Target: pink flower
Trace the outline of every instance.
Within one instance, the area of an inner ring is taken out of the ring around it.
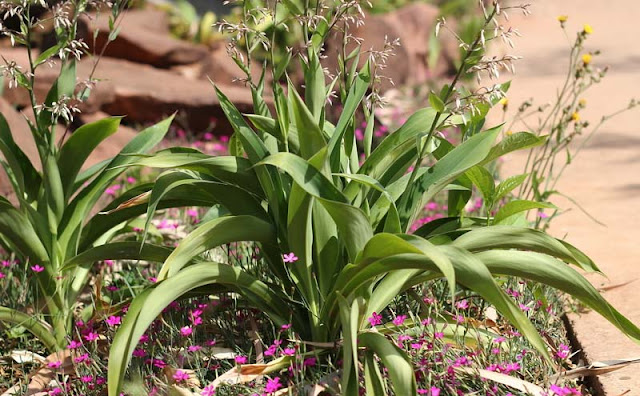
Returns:
[[[112,196],[115,196],[117,191],[122,187],[119,185],[114,185],[109,187],[105,190],[105,194]]]
[[[392,323],[397,326],[398,326],[402,325],[407,318],[407,315],[400,315],[393,319]]]
[[[137,180],[133,177],[130,176],[126,178],[127,183],[131,184],[135,184]]]
[[[74,362],[77,363],[87,362],[90,361],[90,358],[88,353],[86,353],[81,355],[76,358],[74,358]]]
[[[295,355],[296,351],[296,349],[294,348],[285,348],[283,351],[284,354],[288,356],[292,356]]]
[[[61,388],[54,388],[49,391],[48,390],[48,395],[58,395],[62,393],[63,392]]]
[[[93,332],[89,332],[88,334],[84,336],[85,340],[88,341],[94,341],[98,339],[99,337],[99,335],[97,333]]]
[[[316,358],[314,357],[304,358],[303,365],[305,367],[312,367],[316,365]]]
[[[4,273],[0,272],[0,279],[7,277],[6,276]]]
[[[248,360],[246,356],[241,355],[236,357],[235,358],[235,362],[238,364],[246,364]]]
[[[79,342],[75,340],[72,340],[67,346],[67,348],[72,350],[82,346],[83,345],[82,342]]]
[[[439,339],[445,338],[444,337],[444,333],[442,332],[435,332],[434,334],[434,338]]]
[[[431,390],[431,396],[439,396],[440,394],[440,389],[436,387],[431,387],[430,392]]]
[[[145,343],[149,341],[149,336],[145,334],[144,334],[140,337],[139,342],[141,343]]]
[[[216,392],[213,384],[211,385],[209,385],[204,388],[201,393],[201,396],[215,396],[215,392]]]
[[[145,349],[137,348],[133,351],[133,356],[135,357],[142,358],[146,356],[146,352],[143,350]]]
[[[201,350],[202,348],[202,346],[196,345],[191,345],[193,346],[189,346],[188,349],[189,352],[196,352]]]
[[[62,361],[58,360],[59,361],[49,362],[47,366],[49,368],[56,369],[61,367],[62,365]]]
[[[177,370],[173,376],[173,379],[177,381],[177,382],[188,381],[190,377],[188,373],[184,371],[180,370]]]
[[[458,323],[464,323],[465,321],[465,320],[464,316],[460,315],[456,315],[454,318],[454,320]]]
[[[567,345],[563,344],[560,344],[558,348],[558,350],[556,354],[558,358],[565,359],[569,356],[570,352],[570,348]]]
[[[297,261],[298,261],[298,257],[292,252],[291,253],[285,254],[283,255],[283,259],[284,263],[293,263]]]
[[[456,307],[459,309],[467,309],[469,306],[469,304],[467,300],[461,300],[456,303]]]
[[[43,271],[44,271],[44,267],[41,266],[37,264],[35,265],[30,267],[32,271],[37,272],[35,273],[39,273]]]
[[[368,320],[372,327],[373,326],[374,326],[382,324],[382,316],[375,312],[373,312],[371,316],[371,317],[368,318]]]
[[[209,141],[213,139],[213,134],[210,132],[206,132],[203,136],[204,140],[205,140]]]
[[[290,324],[285,324],[281,326],[281,331],[285,331],[291,328],[292,325]]]
[[[575,388],[565,387],[561,387],[557,385],[553,384],[555,385],[551,385],[549,389],[556,395],[561,396],[568,396],[573,395],[580,396],[581,394],[579,390]]]
[[[277,377],[276,378],[268,380],[266,385],[265,387],[265,391],[268,395],[269,394],[276,392],[278,389],[282,388],[282,384],[280,384],[280,379],[281,378]]]
[[[87,375],[88,376],[83,376],[81,377],[81,381],[85,383],[90,383],[94,381],[94,380],[93,376]]]
[[[114,327],[121,324],[121,317],[111,315],[113,316],[109,316],[109,318],[104,321],[109,325],[109,326]]]
[[[185,326],[180,329],[180,331],[181,335],[185,337],[189,336],[193,333],[193,329],[192,328],[188,326]]]

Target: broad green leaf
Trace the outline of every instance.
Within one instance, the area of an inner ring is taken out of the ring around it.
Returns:
[[[465,176],[468,177],[481,193],[487,206],[491,206],[494,201],[495,187],[495,183],[493,175],[485,168],[481,166],[474,166],[465,173]]]
[[[359,310],[357,301],[353,301],[351,305],[348,302],[342,295],[337,294],[339,306],[340,320],[342,327],[342,332],[343,370],[341,387],[344,391],[344,395],[353,396],[357,395],[359,373],[358,364],[358,322]]]
[[[294,118],[300,144],[300,154],[305,159],[309,159],[326,146],[326,142],[317,120],[307,107],[301,97],[297,93],[293,84],[289,81],[289,106]]]
[[[381,359],[382,363],[386,368],[391,381],[394,394],[399,395],[413,395],[417,394],[416,383],[413,370],[413,365],[406,354],[389,340],[379,333],[365,332],[358,335],[358,345],[372,351]]]
[[[494,218],[494,224],[500,224],[501,221],[513,215],[530,210],[535,209],[552,208],[556,208],[555,206],[550,204],[539,202],[524,200],[515,200],[507,203],[499,209]]]
[[[58,164],[60,175],[63,181],[63,187],[66,199],[73,194],[72,187],[81,168],[89,156],[98,145],[106,138],[117,132],[121,118],[117,117],[110,117],[92,123],[83,125],[75,131],[61,148],[58,157]]]
[[[505,137],[500,143],[493,147],[481,164],[484,165],[497,159],[508,153],[518,150],[535,147],[544,143],[548,137],[545,136],[539,137],[533,134],[526,132],[518,132]]]
[[[494,202],[499,202],[502,198],[506,197],[509,193],[519,186],[525,181],[529,174],[525,173],[525,174],[518,175],[510,177],[499,183],[496,189]]]
[[[565,292],[600,314],[635,342],[640,344],[640,329],[610,305],[594,287],[580,274],[569,266],[545,254],[510,250],[508,251],[487,251],[474,254],[487,266],[494,275],[502,275],[513,276],[530,280],[544,284]]]
[[[36,170],[27,156],[14,141],[10,128],[4,116],[0,113],[0,151],[6,160],[8,165],[12,171],[20,191],[15,191],[17,196],[22,199],[22,194],[26,192],[28,200],[35,200],[41,183],[41,177]]]
[[[216,219],[201,224],[185,238],[179,244],[162,266],[157,278],[161,280],[175,276],[180,272],[181,268],[198,255],[223,244],[241,241],[254,241],[277,246],[277,241],[275,231],[270,223],[253,216],[230,216]]]
[[[492,226],[490,227],[484,227],[469,231],[455,240],[454,245],[472,252],[477,252],[494,250],[499,249],[516,249],[544,253],[580,267],[584,270],[591,272],[600,272],[595,263],[584,254],[574,247],[566,242],[556,239],[541,231],[523,227],[503,226]]]
[[[25,215],[12,206],[10,202],[3,197],[0,197],[0,234],[18,250],[23,255],[30,258],[38,264],[43,265],[49,261],[49,254],[36,233],[31,223]]]
[[[439,96],[432,92],[430,92],[429,95],[428,99],[431,106],[433,108],[439,113],[443,113],[445,109],[445,104]]]

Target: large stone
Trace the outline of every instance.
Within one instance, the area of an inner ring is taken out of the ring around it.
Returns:
[[[106,56],[147,64],[162,68],[167,68],[175,65],[190,64],[204,59],[208,52],[207,47],[176,39],[170,36],[168,29],[168,21],[164,12],[151,9],[127,11],[122,18],[119,27],[119,32],[114,41],[109,42],[104,52]],[[100,53],[108,41],[110,32],[107,15],[101,14],[92,18],[87,17],[81,18],[83,35],[85,41],[95,53]],[[95,41],[93,39],[95,30],[98,31]]]
[[[369,51],[382,51],[385,46],[385,38],[389,43],[396,39],[400,39],[400,47],[395,48],[395,55],[388,58],[385,69],[379,73],[386,78],[381,79],[381,87],[384,91],[396,85],[421,84],[432,78],[448,73],[451,69],[457,50],[455,41],[445,35],[441,36],[442,49],[435,68],[430,70],[428,66],[429,46],[429,38],[434,32],[434,28],[439,12],[437,7],[422,3],[413,3],[390,13],[382,15],[366,16],[364,25],[357,27],[353,26],[350,31],[351,35],[362,39],[360,65],[365,63]],[[323,63],[333,72],[337,67],[337,57],[342,48],[342,33],[336,33],[327,41],[326,52],[327,57]],[[347,48],[347,54],[355,48],[355,43],[351,43]]]
[[[112,82],[115,88],[115,100],[104,106],[103,110],[110,114],[127,116],[128,120],[142,123],[157,122],[163,117],[178,111],[184,112],[189,128],[196,131],[206,129],[209,125],[212,118],[218,119],[217,131],[228,132],[229,125],[220,106],[213,86],[206,81],[190,79],[173,72],[121,60],[105,58],[100,61],[95,77]],[[238,108],[242,112],[252,111],[252,99],[249,89],[242,87],[220,85],[221,89]],[[81,61],[80,70],[85,69]]]

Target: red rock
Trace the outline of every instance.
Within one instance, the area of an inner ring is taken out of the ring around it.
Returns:
[[[202,60],[208,53],[207,47],[176,39],[170,36],[168,29],[168,23],[164,12],[150,9],[126,11],[119,26],[119,32],[115,40],[109,43],[104,53],[107,56],[152,65],[156,67],[167,68],[174,65],[189,64]],[[102,15],[91,20],[87,16],[81,20],[84,40],[96,53],[100,53],[108,40],[109,34],[108,15]],[[93,36],[96,29],[98,33],[94,44]]]

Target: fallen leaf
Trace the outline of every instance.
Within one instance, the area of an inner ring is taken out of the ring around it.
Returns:
[[[482,378],[497,382],[526,393],[537,396],[541,396],[546,394],[544,389],[536,385],[518,378],[504,374],[482,369],[475,369],[458,367],[454,370],[473,375],[477,375]]]
[[[556,374],[550,378],[554,381],[560,379],[568,379],[589,376],[600,375],[619,370],[633,364],[640,363],[640,358],[631,358],[629,359],[621,359],[601,361],[594,362],[587,366],[580,367],[564,372]]]

